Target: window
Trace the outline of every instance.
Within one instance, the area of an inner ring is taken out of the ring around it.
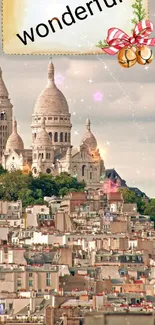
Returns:
[[[51,169],[49,168],[47,168],[46,173],[49,174],[51,173]]]
[[[54,142],[58,142],[58,133],[56,131],[54,134]]]
[[[81,158],[83,158],[84,160],[85,156],[85,151],[83,149],[81,152]]]
[[[44,157],[44,154],[42,152],[41,156],[43,160]]]
[[[21,285],[21,280],[17,280],[17,287],[21,287],[22,283]]]
[[[35,167],[33,170],[34,174],[38,173],[37,172],[37,169]]]
[[[32,277],[34,275],[31,273],[29,273],[29,277]]]
[[[50,159],[50,153],[46,153],[46,159]]]
[[[52,140],[52,132],[49,132],[49,135]]]
[[[90,172],[90,180],[92,180],[92,172]]]
[[[58,117],[54,117],[54,120],[58,120]]]
[[[70,132],[68,135],[68,142],[70,142]]]
[[[60,117],[60,120],[63,120],[63,117]]]
[[[12,309],[13,305],[12,303],[9,303],[9,311]]]
[[[65,133],[65,142],[67,142],[67,133]]]
[[[0,115],[0,119],[2,120],[6,120],[7,119],[6,114],[6,112],[2,112]]]
[[[46,286],[51,286],[51,274],[50,273],[46,273]]]
[[[33,280],[29,280],[29,287],[33,287]]]
[[[61,132],[60,135],[60,142],[63,142],[63,132]]]
[[[86,166],[84,164],[82,167],[82,175],[84,178],[85,174],[85,170]]]

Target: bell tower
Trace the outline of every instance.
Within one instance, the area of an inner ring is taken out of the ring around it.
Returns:
[[[8,92],[2,77],[2,71],[0,67],[0,162],[1,162],[3,154],[3,152],[5,149],[6,143],[8,138],[12,133],[12,109],[13,107],[10,101]]]

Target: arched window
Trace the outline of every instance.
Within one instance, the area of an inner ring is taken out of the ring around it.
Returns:
[[[49,135],[52,140],[52,132],[49,132]]]
[[[84,178],[85,174],[85,170],[86,166],[84,164],[82,167],[82,175]]]
[[[68,141],[70,144],[70,133],[68,133]]]
[[[37,172],[37,169],[35,167],[33,170],[34,174],[38,173]]]
[[[34,137],[36,140],[36,133],[34,133]]]
[[[54,134],[54,142],[58,142],[58,133],[56,131]]]
[[[60,142],[63,142],[63,132],[61,132],[60,135]]]
[[[0,119],[2,120],[6,120],[6,112],[1,112],[0,115]]]
[[[44,158],[44,154],[42,153],[41,157],[42,155],[42,160]]]
[[[67,142],[67,133],[65,133],[65,142]]]

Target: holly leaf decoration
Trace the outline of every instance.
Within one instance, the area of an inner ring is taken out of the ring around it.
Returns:
[[[135,0],[135,2],[132,6],[133,10],[134,9],[133,14],[135,17],[130,21],[135,25],[136,25],[141,21],[146,18],[146,14],[147,16],[145,9],[143,7],[143,0]]]
[[[105,48],[109,47],[108,42],[107,44],[106,40],[102,41],[100,40],[98,44],[97,46],[96,44],[96,47],[101,48]]]

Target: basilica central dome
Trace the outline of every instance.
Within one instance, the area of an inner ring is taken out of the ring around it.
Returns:
[[[54,80],[54,67],[52,62],[50,62],[48,68],[48,81],[47,85],[43,91],[42,91],[37,100],[34,109],[34,114],[45,115],[47,115],[68,114],[69,110],[68,105],[66,99],[62,93],[56,86]]]

